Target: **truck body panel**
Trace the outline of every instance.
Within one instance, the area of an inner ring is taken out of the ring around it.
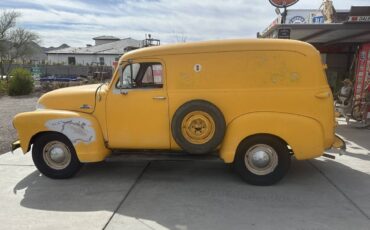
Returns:
[[[225,138],[218,148],[220,156],[225,162],[232,162],[239,143],[246,138],[258,134],[268,134],[280,138],[291,148],[298,159],[309,159],[322,155],[324,150],[331,147],[334,142],[334,119],[333,98],[329,88],[318,51],[310,45],[304,42],[281,40],[257,39],[259,40],[236,40],[189,43],[139,49],[123,55],[119,62],[120,68],[116,70],[111,82],[105,85],[86,86],[60,90],[44,95],[39,101],[44,109],[29,113],[17,115],[14,120],[24,152],[28,151],[33,136],[41,132],[52,131],[60,132],[68,136],[59,129],[54,130],[46,124],[69,122],[88,124],[95,132],[95,141],[90,143],[82,141],[75,144],[77,154],[82,162],[103,160],[112,149],[168,149],[177,150],[181,149],[174,139],[170,126],[175,113],[185,102],[201,99],[212,103],[222,111],[227,126]],[[161,66],[162,82],[159,88],[138,88],[122,89],[118,86],[120,75],[135,63],[146,65],[153,63]],[[77,141],[69,137],[72,143]]]

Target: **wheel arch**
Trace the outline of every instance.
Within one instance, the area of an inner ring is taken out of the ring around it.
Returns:
[[[256,134],[252,134],[246,137],[239,142],[241,143],[239,143],[237,148],[239,148],[240,144],[247,139],[253,138],[254,137],[265,136],[273,138],[279,141],[280,142],[289,149],[290,148],[291,148],[288,143],[287,141],[286,141],[282,138],[276,135],[269,133],[254,133]],[[292,154],[293,155],[294,155],[293,151]]]
[[[67,136],[60,132],[52,131],[41,131],[35,134],[31,137],[27,147],[27,152],[30,151],[31,145],[33,145],[36,140],[40,137],[44,135],[51,134],[57,134],[61,135],[65,137],[69,140]]]
[[[14,125],[17,130],[22,150],[25,154],[29,151],[31,146],[40,135],[50,132],[54,132],[65,136],[70,140],[76,151],[78,157],[81,162],[95,162],[104,160],[106,156],[110,154],[111,151],[106,147],[104,139],[99,122],[91,115],[77,112],[57,110],[38,110],[36,111],[23,113],[16,115],[13,121]]]

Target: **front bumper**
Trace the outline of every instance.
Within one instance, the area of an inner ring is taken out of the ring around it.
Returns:
[[[20,141],[18,140],[14,142],[11,144],[11,152],[13,152],[17,149],[20,148]]]

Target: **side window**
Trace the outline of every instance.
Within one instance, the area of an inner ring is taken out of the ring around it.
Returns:
[[[121,68],[118,70],[119,72],[120,77],[118,82],[117,83],[116,87],[119,88],[126,88],[124,89],[131,88],[135,88],[136,86],[136,85],[135,81],[140,69],[140,64],[136,63],[134,64],[130,64],[125,66],[123,70],[121,65],[119,68]],[[132,70],[132,74],[131,76],[131,72]]]
[[[163,69],[161,63],[136,63],[134,64],[126,65],[124,69],[119,71],[120,75],[120,79],[117,84],[117,88],[163,88]],[[132,71],[132,76],[130,75]]]
[[[162,65],[160,64],[152,64],[147,66],[141,81],[141,86],[144,87],[148,87],[161,88],[163,85],[163,72]]]
[[[142,82],[141,80],[142,84],[149,84],[154,83],[153,73],[153,69],[152,66],[149,66],[147,67],[142,80]]]

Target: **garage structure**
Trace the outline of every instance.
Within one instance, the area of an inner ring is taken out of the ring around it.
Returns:
[[[288,10],[286,20],[286,24],[281,24],[281,18],[279,15],[262,33],[258,33],[257,37],[264,38],[277,38],[294,39],[307,42],[315,46],[320,52],[322,57],[323,63],[327,65],[327,73],[328,81],[334,93],[337,93],[341,86],[344,79],[348,78],[355,84],[355,95],[362,96],[364,92],[364,85],[366,81],[370,81],[370,7],[352,6],[350,10],[334,10],[333,19],[331,23],[327,23],[322,10]]]

